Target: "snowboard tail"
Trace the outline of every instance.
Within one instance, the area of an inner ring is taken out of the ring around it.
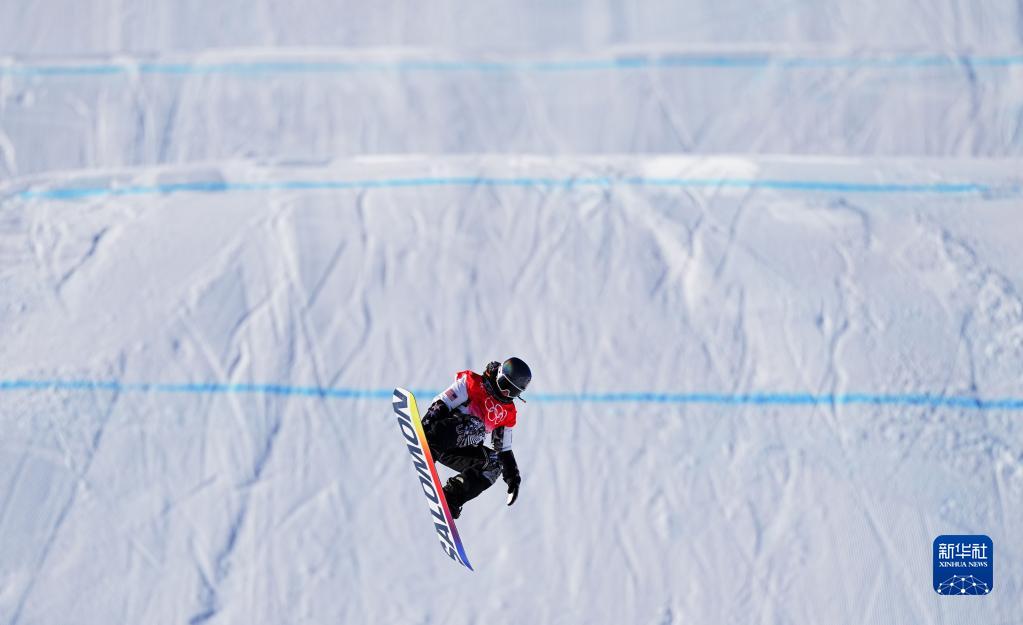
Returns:
[[[398,387],[393,394],[392,405],[397,417],[400,430],[404,439],[422,490],[433,518],[434,528],[444,551],[451,559],[472,570],[445,498],[437,470],[425,436],[415,398],[411,392]]]

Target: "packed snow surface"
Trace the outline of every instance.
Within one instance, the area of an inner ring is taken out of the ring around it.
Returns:
[[[0,624],[90,623],[678,623],[998,625],[1023,622],[1023,162],[1023,8],[1018,3],[721,1],[626,3],[196,2],[6,2],[0,21]],[[502,482],[466,506],[458,525],[475,573],[450,562],[439,548],[389,402],[393,386],[415,389],[422,409],[459,371],[514,354],[535,372],[516,426],[515,451],[524,479],[518,503],[506,508]],[[942,534],[987,534],[994,543],[994,586],[988,596],[944,597],[932,590],[932,541]]]

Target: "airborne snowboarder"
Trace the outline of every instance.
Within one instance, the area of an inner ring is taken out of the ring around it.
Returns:
[[[491,486],[501,474],[508,488],[508,506],[516,501],[521,480],[516,461],[511,449],[512,429],[516,423],[516,407],[514,403],[531,381],[531,370],[524,361],[512,356],[502,363],[495,361],[488,363],[482,375],[469,370],[459,372],[454,383],[434,399],[423,420],[423,428],[436,461],[460,473],[448,480],[443,489],[452,517],[458,518],[464,504]],[[489,435],[491,446],[485,446],[484,441]]]

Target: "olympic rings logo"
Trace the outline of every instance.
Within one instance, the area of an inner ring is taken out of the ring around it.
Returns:
[[[485,399],[484,406],[487,412],[486,417],[487,422],[497,427],[506,417],[507,412],[505,408],[497,403],[493,399],[489,397]]]

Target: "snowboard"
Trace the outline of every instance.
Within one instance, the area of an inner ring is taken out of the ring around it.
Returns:
[[[393,394],[392,404],[405,445],[412,459],[412,463],[422,491],[427,500],[435,530],[443,550],[451,559],[469,569],[473,570],[469,562],[444,495],[437,470],[425,436],[415,398],[410,391],[397,387]]]

